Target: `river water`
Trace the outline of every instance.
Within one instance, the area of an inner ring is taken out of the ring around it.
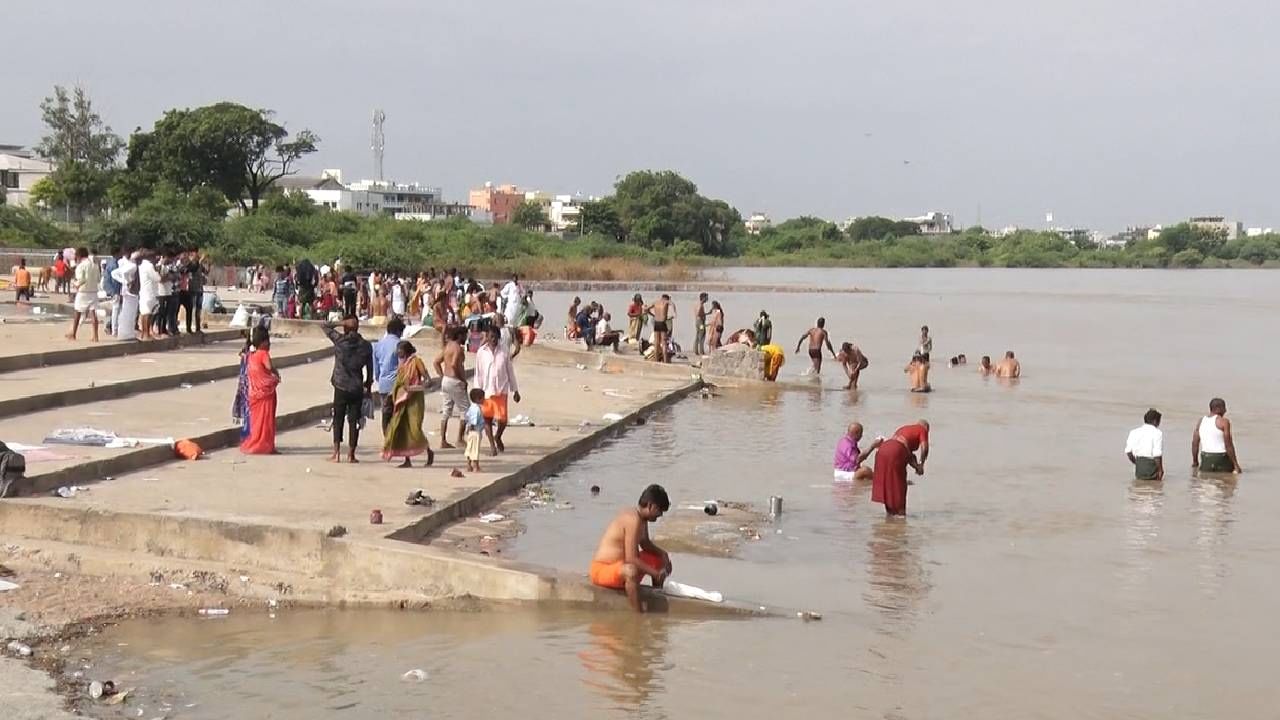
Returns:
[[[483,613],[299,612],[127,623],[110,631],[93,650],[97,667],[137,686],[148,711],[168,703],[170,717],[602,717],[1143,718],[1264,717],[1280,702],[1271,667],[1277,631],[1272,608],[1280,593],[1276,426],[1277,401],[1267,361],[1278,349],[1270,334],[1280,301],[1273,275],[1264,271],[766,270],[729,270],[735,281],[873,287],[874,294],[723,294],[731,330],[768,308],[779,339],[792,344],[817,314],[825,315],[835,340],[855,340],[872,359],[857,394],[842,391],[837,367],[807,388],[742,392],[680,403],[572,466],[551,483],[573,511],[530,510],[509,556],[554,567],[584,570],[604,522],[651,481],[665,484],[678,505],[713,497],[763,504],[769,495],[784,496],[784,516],[732,560],[676,556],[677,578],[736,598],[820,612],[824,620],[702,620],[526,610]],[[846,423],[858,418],[874,436],[921,416],[931,420],[934,447],[926,475],[911,488],[907,520],[886,520],[864,484],[840,488],[830,482],[831,452]],[[923,323],[934,329],[936,358],[1017,352],[1025,369],[1014,385],[935,363],[932,396],[909,395],[901,369]],[[1194,478],[1189,464],[1191,429],[1214,394],[1227,398],[1245,473],[1237,478]],[[1167,479],[1162,486],[1135,482],[1122,452],[1126,434],[1152,405],[1164,412]],[[680,341],[691,342],[687,296],[678,295]],[[557,321],[568,297],[549,293],[538,302]],[[783,376],[796,376],[807,362],[792,354]],[[429,674],[422,683],[399,679],[412,667]],[[623,315],[621,295],[597,298]]]

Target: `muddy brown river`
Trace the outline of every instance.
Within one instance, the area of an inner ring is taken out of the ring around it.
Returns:
[[[823,313],[836,340],[854,339],[872,359],[858,394],[844,392],[836,367],[806,388],[743,392],[681,402],[566,470],[548,484],[573,510],[540,507],[521,513],[526,530],[504,554],[521,560],[584,572],[604,521],[650,482],[663,482],[678,505],[718,498],[764,505],[770,495],[784,496],[784,515],[732,559],[676,556],[676,578],[738,599],[821,612],[824,620],[699,620],[531,609],[481,613],[324,612],[236,613],[226,619],[139,621],[115,627],[92,648],[96,668],[140,690],[123,716],[186,718],[769,717],[968,718],[1250,718],[1271,716],[1280,699],[1273,673],[1280,560],[1276,382],[1270,369],[1280,297],[1275,274],[1263,271],[761,270],[730,270],[742,282],[856,284],[879,292],[854,295],[722,295],[731,331],[768,308],[779,340],[791,346],[813,318]],[[934,447],[926,475],[911,488],[906,520],[887,521],[865,484],[839,487],[831,482],[831,452],[846,423],[858,418],[874,436],[921,416],[931,420]],[[1245,472],[1237,477],[1194,477],[1190,467],[1191,430],[1215,394],[1227,399]],[[1163,411],[1167,476],[1163,485],[1135,483],[1123,450],[1126,434],[1152,405]],[[935,360],[965,352],[971,365],[954,370],[935,362],[932,396],[908,395],[902,368],[926,322],[935,334]],[[979,377],[973,362],[1013,348],[1023,363],[1023,379],[1014,384]],[[568,297],[548,292],[538,303],[558,324]],[[691,342],[689,297],[678,294],[680,341]],[[796,376],[807,362],[791,354],[783,376]],[[594,297],[623,315],[622,294]],[[411,669],[424,670],[424,681],[401,679]]]

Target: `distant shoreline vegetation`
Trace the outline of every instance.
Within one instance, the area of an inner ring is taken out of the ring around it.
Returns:
[[[545,208],[527,201],[513,214],[516,224],[484,226],[463,218],[424,222],[325,210],[301,193],[284,194],[276,181],[295,173],[300,160],[317,152],[322,139],[308,129],[291,133],[268,111],[227,102],[166,112],[149,130],[138,129],[125,141],[107,126],[82,88],[57,88],[40,106],[47,132],[36,151],[51,162],[54,170],[31,188],[29,196],[42,210],[8,208],[0,186],[0,247],[60,248],[85,245],[104,253],[125,247],[176,250],[198,246],[223,265],[286,264],[305,256],[325,262],[340,258],[357,267],[410,271],[453,266],[487,276],[518,270],[535,279],[690,279],[691,267],[724,265],[880,267],[1151,268],[1270,267],[1280,263],[1280,234],[1231,239],[1207,229],[1182,223],[1122,247],[1095,248],[1088,240],[1070,240],[1055,232],[1022,230],[996,236],[979,228],[922,237],[916,224],[879,217],[859,218],[843,228],[820,218],[798,217],[750,234],[740,212],[724,201],[702,195],[694,183],[673,171],[632,171],[617,181],[610,196],[581,203],[577,223],[562,236],[545,234]],[[67,223],[49,219],[59,210]]]

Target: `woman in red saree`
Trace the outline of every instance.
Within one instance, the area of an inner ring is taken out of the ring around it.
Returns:
[[[270,346],[269,332],[264,328],[256,327],[253,332],[252,343],[254,349],[247,358],[249,426],[249,433],[241,442],[241,451],[245,454],[273,454],[277,452],[275,444],[277,397],[276,389],[280,381],[279,373],[272,365],[269,352]]]
[[[914,468],[917,475],[923,475],[925,462],[929,454],[929,422],[921,419],[915,424],[901,427],[881,445],[875,456],[872,492],[872,501],[883,504],[889,516],[905,516],[907,492],[907,466]],[[915,454],[918,449],[920,455],[918,461]]]

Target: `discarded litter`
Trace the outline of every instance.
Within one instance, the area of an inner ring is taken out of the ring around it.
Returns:
[[[100,681],[94,681],[90,683],[88,691],[90,698],[97,700],[114,695],[116,692],[115,683],[109,680],[104,682]]]
[[[405,505],[414,505],[431,506],[435,503],[434,499],[427,495],[423,489],[416,489],[409,494],[405,501]]]
[[[250,577],[246,575],[241,575],[240,574],[239,579],[241,583],[248,583],[250,579]]]
[[[4,592],[20,588],[18,584],[8,581],[4,580],[0,580],[0,592]]]
[[[65,428],[56,429],[44,438],[42,442],[48,444],[58,444],[102,447],[117,439],[115,433],[109,431],[87,427]]]
[[[198,614],[205,616],[225,616],[230,614],[230,610],[225,608],[202,608],[198,610]]]
[[[479,516],[480,522],[489,523],[499,522],[505,519],[505,516],[500,513],[486,513]]]
[[[400,678],[404,681],[424,682],[428,678],[428,674],[422,669],[413,669],[404,673]]]
[[[190,383],[184,382],[179,385],[180,389],[192,389],[194,386]]]
[[[158,361],[157,360],[150,358],[142,358],[141,357],[140,362],[145,363],[155,363]]]
[[[27,645],[14,640],[7,645],[7,649],[14,654],[23,657],[30,657],[32,654],[32,649]]]
[[[533,419],[525,415],[517,415],[509,421],[508,426],[522,426],[531,427],[535,426]]]
[[[624,416],[618,413],[607,413],[602,416],[602,419],[608,422],[618,422],[624,419]]]
[[[338,538],[347,534],[347,529],[341,525],[335,525],[327,532],[327,536],[331,538]]]
[[[802,611],[797,613],[797,616],[806,622],[815,621],[819,621],[823,618],[820,613],[809,611]]]
[[[370,513],[370,523],[372,524],[379,525],[383,523],[383,515],[381,509],[373,509]]]
[[[587,366],[584,364],[578,363],[580,364],[576,364],[576,368],[579,370],[586,370]]]
[[[53,494],[62,498],[70,498],[74,497],[81,492],[86,492],[91,488],[80,486],[63,486],[56,489]]]
[[[717,603],[723,602],[723,594],[717,591],[709,591],[690,585],[685,584],[670,580],[666,580],[661,590],[667,595],[701,600]]]

